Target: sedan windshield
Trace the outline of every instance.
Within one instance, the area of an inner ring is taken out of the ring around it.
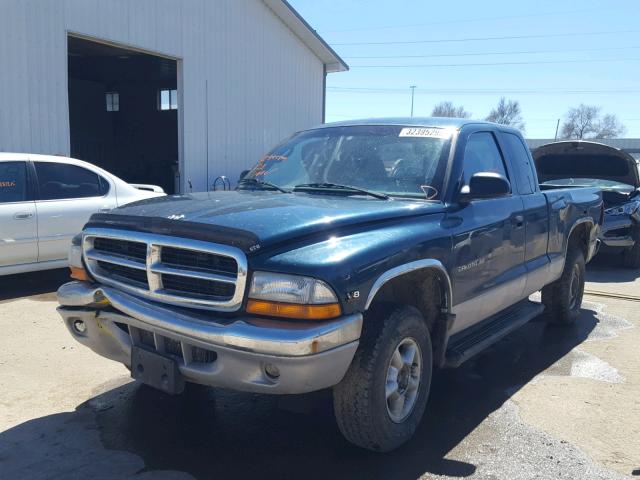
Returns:
[[[285,190],[308,191],[345,195],[381,194],[380,196],[419,198],[439,201],[453,130],[443,128],[388,126],[377,125],[373,126],[356,126],[328,127],[298,133],[262,158],[254,168],[244,177],[247,181],[241,183],[239,189],[249,189],[261,186],[267,188],[276,186]]]

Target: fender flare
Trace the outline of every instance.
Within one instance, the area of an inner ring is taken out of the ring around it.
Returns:
[[[566,236],[564,250],[565,254],[564,257],[566,261],[566,255],[568,254],[569,242],[574,231],[578,226],[585,224],[590,224],[589,231],[589,235],[591,231],[595,226],[595,223],[592,218],[588,217],[584,217],[576,220],[570,229],[568,235]],[[589,244],[587,244],[587,249],[589,249]],[[587,260],[585,257],[585,261]]]
[[[381,274],[376,280],[370,290],[365,305],[365,310],[368,310],[372,302],[376,295],[385,284],[391,280],[402,275],[424,269],[434,270],[443,284],[445,297],[445,307],[447,313],[451,313],[452,303],[452,285],[451,280],[447,271],[443,264],[439,260],[431,259],[422,259],[397,266]]]

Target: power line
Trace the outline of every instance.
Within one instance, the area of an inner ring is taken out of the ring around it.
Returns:
[[[599,8],[589,8],[591,9],[586,9],[563,11],[545,12],[522,15],[517,15],[490,17],[451,20],[447,20],[423,23],[415,24],[396,25],[394,26],[389,25],[370,27],[361,27],[348,29],[330,30],[326,31],[331,33],[338,32],[352,32],[357,31],[380,30],[420,27],[426,26],[462,23],[468,23],[488,21],[538,17],[554,15],[562,15],[582,13],[598,10],[602,10]]]
[[[640,93],[640,89],[632,89],[582,90],[577,89],[573,90],[569,89],[565,90],[542,90],[538,89],[522,90],[507,90],[503,89],[497,90],[473,90],[437,89],[421,90],[416,91],[416,95],[452,95],[456,96],[463,95],[498,95],[502,96],[507,95],[587,95],[610,94],[622,94],[624,95]],[[355,89],[336,87],[327,87],[328,91],[335,93],[378,94],[405,94],[407,89],[379,89],[373,88]]]
[[[609,31],[593,32],[546,34],[507,36],[485,37],[472,37],[452,39],[436,39],[426,40],[404,41],[367,42],[354,42],[332,43],[332,46],[369,45],[391,45],[412,44],[435,43],[461,42],[476,41],[500,40],[515,39],[550,38],[581,36],[592,36],[627,33],[638,33],[640,30],[621,30],[619,31]]]
[[[487,66],[525,65],[558,64],[594,63],[602,63],[627,61],[639,61],[640,58],[620,58],[616,59],[593,59],[571,60],[528,61],[495,62],[475,63],[469,63],[429,64],[422,64],[382,65],[351,65],[350,69],[367,68],[422,68],[445,67],[464,67]]]
[[[449,89],[443,88],[419,89],[415,94],[481,94],[485,93],[490,94],[508,94],[531,93],[539,94],[550,93],[585,93],[589,94],[608,93],[639,93],[640,89],[636,87],[626,87],[628,88],[606,89],[583,89],[561,88],[541,88],[505,89],[501,88],[491,89],[474,88],[472,89]],[[375,87],[353,87],[327,86],[328,91],[359,93],[405,93],[407,89],[401,88]]]
[[[508,51],[475,52],[471,53],[443,54],[415,55],[397,55],[375,56],[343,56],[344,59],[384,59],[407,58],[428,58],[451,57],[479,56],[492,55],[538,54],[545,53],[557,53],[580,52],[590,52],[611,51],[636,49],[640,48],[640,46],[626,46],[624,47],[590,48],[580,49],[565,49],[543,50]]]
[[[549,118],[544,119],[540,118],[526,118],[526,123],[529,124],[535,122],[542,123],[551,122],[557,120],[557,117]],[[352,119],[361,118],[361,116],[356,114],[334,113],[332,114],[328,114],[329,117],[334,117],[347,118]],[[640,121],[640,118],[621,118],[618,120],[625,122]],[[365,114],[364,117],[369,116]],[[371,116],[375,118],[375,115]]]
[[[436,91],[441,92],[445,91],[454,92],[459,92],[461,91],[474,93],[475,92],[510,92],[533,91],[547,92],[550,91],[559,91],[563,92],[568,90],[573,91],[600,92],[611,91],[609,90],[583,89],[574,89],[570,87],[564,88],[543,88],[535,87],[533,88],[507,89],[501,88],[445,88],[420,89],[419,92],[429,92]],[[405,92],[405,88],[383,87],[357,87],[335,86],[328,86],[327,89],[354,90],[372,90]],[[621,91],[632,92],[637,91],[638,87],[634,86],[629,87],[623,87],[614,89],[613,91]]]

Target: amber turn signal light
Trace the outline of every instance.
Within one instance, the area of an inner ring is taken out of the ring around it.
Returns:
[[[325,320],[334,318],[340,316],[341,312],[340,304],[336,303],[313,305],[308,305],[288,303],[275,302],[260,300],[249,299],[246,310],[246,312],[261,315],[296,319],[317,320]]]
[[[83,281],[89,281],[89,277],[85,269],[83,268],[70,266],[71,274],[71,278],[76,280]]]

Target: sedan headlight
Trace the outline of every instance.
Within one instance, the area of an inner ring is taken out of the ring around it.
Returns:
[[[337,297],[331,288],[323,281],[308,277],[266,272],[255,272],[252,279],[247,307],[247,312],[263,315],[301,319],[323,320],[337,317],[342,313]]]
[[[618,206],[607,209],[605,213],[609,215],[632,215],[637,211],[640,206],[640,202],[634,201],[635,202],[630,202],[623,205]]]

